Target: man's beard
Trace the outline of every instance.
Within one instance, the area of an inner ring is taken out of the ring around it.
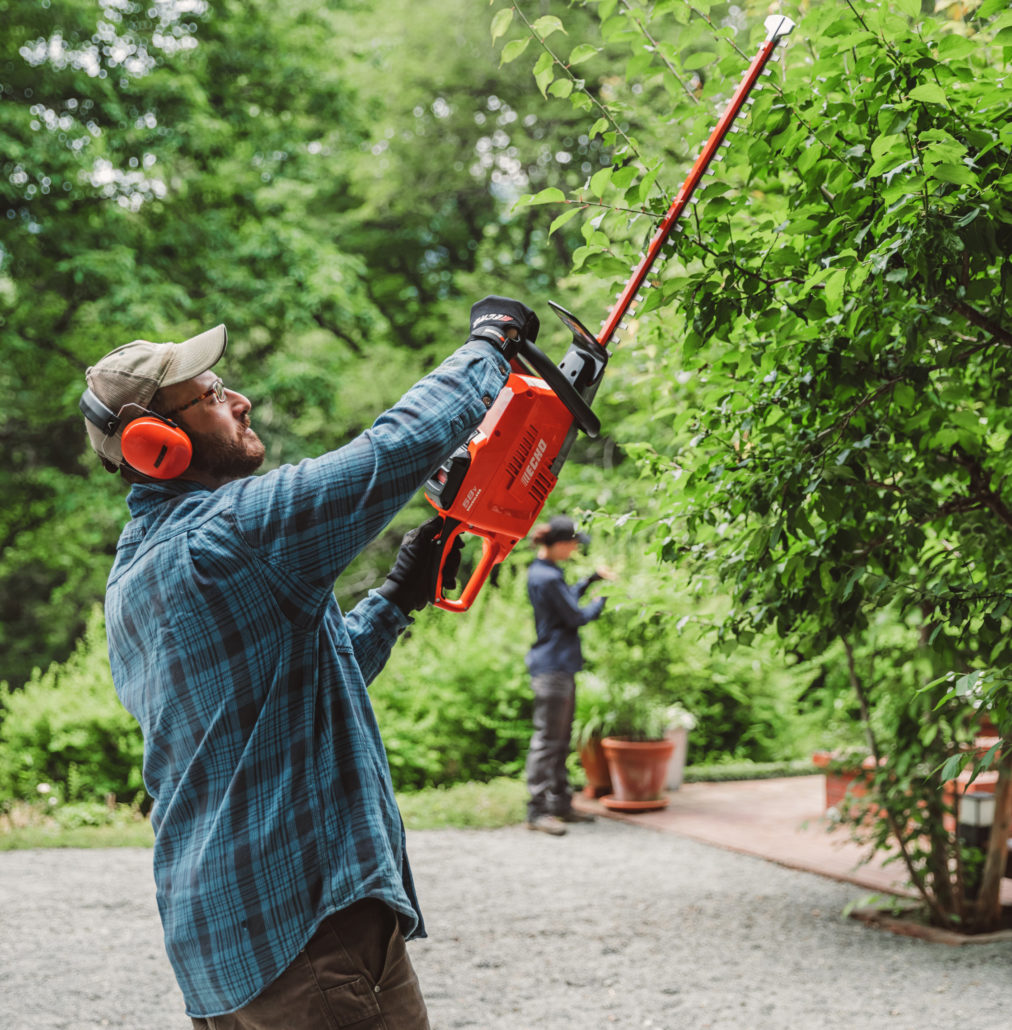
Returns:
[[[265,449],[258,436],[247,424],[246,432],[239,438],[222,439],[215,435],[194,433],[190,436],[193,452],[189,468],[223,482],[242,478],[255,472],[264,461]]]

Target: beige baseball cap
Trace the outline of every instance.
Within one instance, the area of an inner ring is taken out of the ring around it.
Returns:
[[[137,340],[115,349],[85,371],[87,385],[98,399],[117,416],[125,404],[148,409],[155,394],[159,389],[196,377],[214,366],[220,359],[226,348],[227,336],[225,325],[221,324],[181,343],[159,343]],[[90,420],[85,421],[91,445],[104,461],[118,467],[123,463],[120,441],[121,428],[131,420],[127,416],[114,434],[108,434]]]

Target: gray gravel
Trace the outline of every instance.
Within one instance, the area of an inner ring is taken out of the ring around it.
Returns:
[[[608,820],[573,828],[566,838],[551,838],[516,827],[493,831],[430,831],[409,833],[409,847],[431,937],[409,945],[436,1030],[592,1030],[606,1028],[777,1030],[949,1030],[954,1026],[1006,1030],[1012,1025],[1012,944],[1004,942],[955,947],[896,936],[846,919],[841,910],[862,895],[861,889],[668,835]],[[0,852],[0,1030],[86,1030],[117,1026],[137,1030],[185,1030],[189,1025],[162,946],[148,850]]]

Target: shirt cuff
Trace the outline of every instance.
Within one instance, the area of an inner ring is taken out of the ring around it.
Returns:
[[[407,615],[394,603],[380,593],[378,589],[373,589],[368,592],[369,607],[377,628],[381,633],[385,632],[395,638],[406,628],[414,622],[413,616]]]
[[[467,354],[476,352],[491,360],[498,372],[503,376],[508,376],[510,369],[509,364],[502,353],[495,348],[491,343],[480,339],[474,339],[461,346],[460,351]]]

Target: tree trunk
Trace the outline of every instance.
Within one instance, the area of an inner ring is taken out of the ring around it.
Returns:
[[[1010,812],[1012,808],[1012,750],[1005,748],[998,762],[998,778],[995,788],[995,812],[972,927],[975,932],[991,932],[1001,928],[1002,908],[1000,895],[1001,881],[1007,861],[1008,841],[1012,827]]]

